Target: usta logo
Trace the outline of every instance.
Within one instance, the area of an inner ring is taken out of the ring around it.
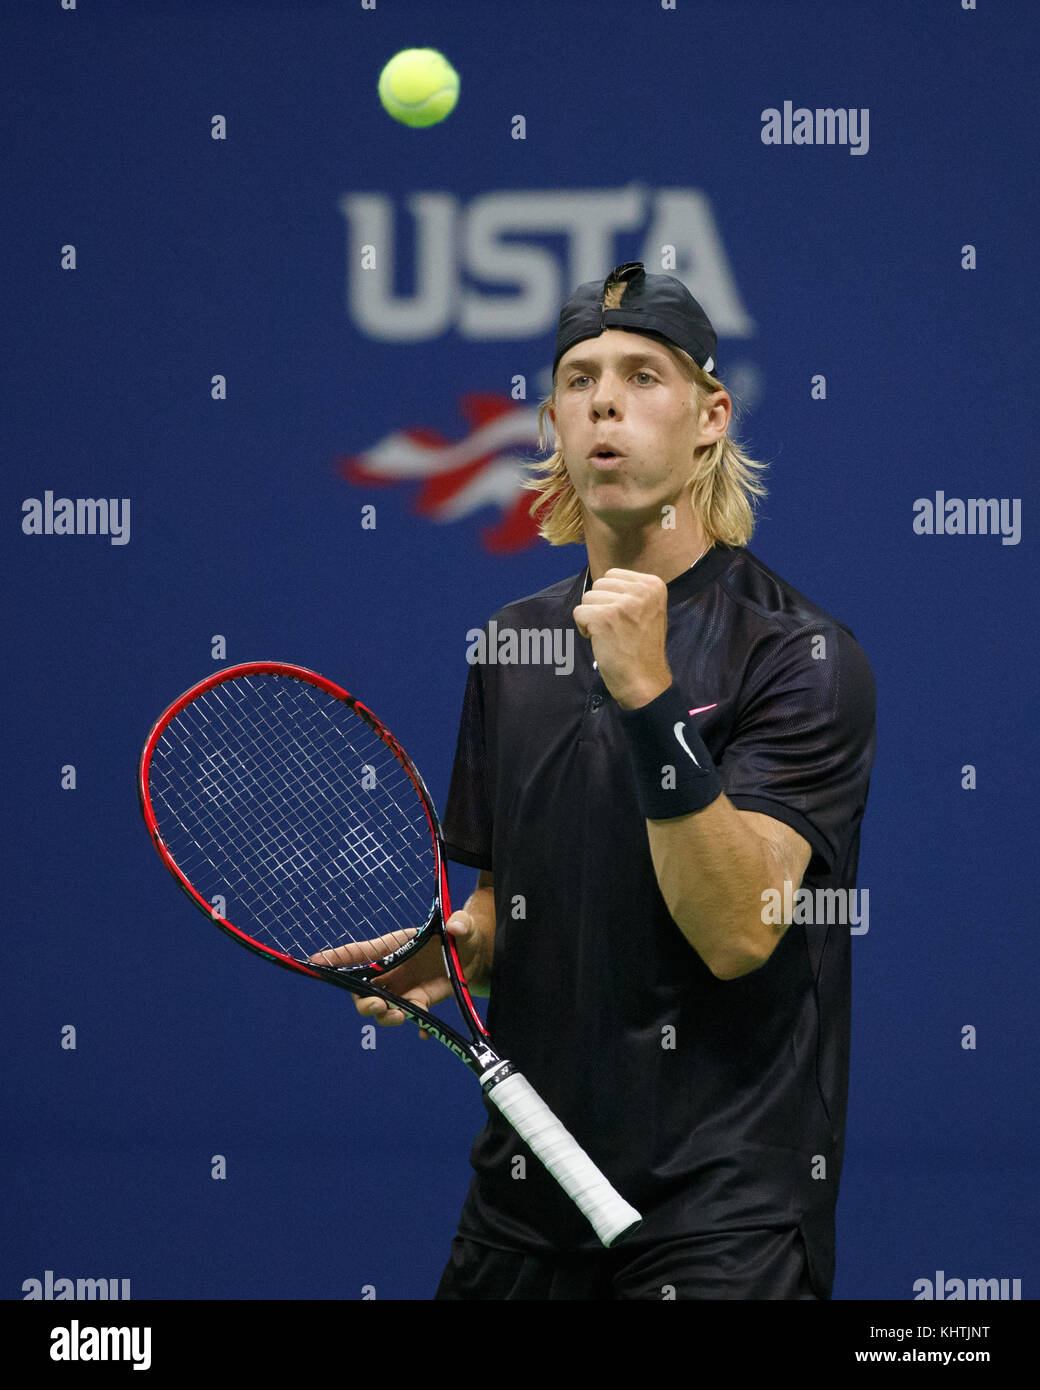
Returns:
[[[703,306],[720,338],[749,338],[756,329],[742,302],[707,196],[692,188],[651,190],[635,184],[618,189],[506,190],[482,195],[465,204],[448,192],[414,192],[405,198],[413,229],[414,294],[403,296],[393,292],[399,258],[396,201],[379,193],[344,194],[339,205],[347,226],[347,306],[358,331],[373,339],[401,342],[426,341],[454,329],[467,340],[518,339],[542,335],[554,329],[561,302],[577,284],[603,278],[618,257],[617,238],[641,235],[641,249],[631,258],[643,260],[649,271],[676,274]],[[565,254],[535,238],[565,238]],[[472,281],[488,286],[489,292],[472,288]]]

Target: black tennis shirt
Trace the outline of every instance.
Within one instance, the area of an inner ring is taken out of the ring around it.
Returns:
[[[582,598],[584,571],[497,612],[497,630],[572,630],[574,671],[559,675],[554,664],[472,664],[443,828],[449,859],[494,872],[497,923],[487,1026],[498,1050],[517,1065],[625,1197],[644,1213],[632,1244],[654,1243],[686,1234],[798,1224],[806,1242],[814,1284],[827,1297],[834,1277],[834,1215],[842,1158],[848,1084],[851,926],[815,920],[789,926],[766,965],[736,980],[717,980],[682,936],[658,889],[619,710],[594,666],[591,644],[575,630],[572,613]],[[795,828],[813,847],[802,889],[855,888],[860,833],[875,745],[873,676],[854,635],[742,548],[719,545],[668,585],[667,657],[675,684],[688,701],[694,721],[736,809],[763,812]],[[460,1219],[459,1234],[505,1248],[570,1251],[599,1249],[595,1233],[491,1106],[472,1151],[474,1178]]]

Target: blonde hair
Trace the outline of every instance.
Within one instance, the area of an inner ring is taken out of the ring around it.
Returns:
[[[706,541],[746,547],[754,531],[756,502],[769,493],[761,479],[769,465],[751,459],[737,439],[728,432],[709,446],[702,446],[689,480],[690,502],[701,523]],[[585,540],[581,505],[568,476],[562,451],[557,445],[549,458],[527,464],[531,474],[523,480],[523,486],[539,494],[529,510],[537,522],[539,534],[552,545],[579,544]],[[673,344],[659,340],[671,353],[693,388],[693,405],[699,410],[713,392],[725,389],[720,380],[702,368],[683,350]],[[554,372],[553,393],[540,403],[538,415],[538,441],[541,452],[548,448],[547,413],[556,401],[556,376]],[[625,285],[608,290],[603,308],[617,307]],[[734,420],[738,412],[734,400]]]

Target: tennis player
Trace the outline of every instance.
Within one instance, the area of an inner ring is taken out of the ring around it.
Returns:
[[[762,470],[731,437],[732,400],[716,374],[717,338],[705,313],[680,281],[630,262],[574,292],[559,316],[552,395],[541,407],[555,429],[556,449],[533,478],[541,534],[552,544],[585,544],[583,571],[496,613],[497,630],[574,630],[574,670],[543,664],[473,664],[469,676],[444,827],[448,856],[481,872],[475,893],[449,923],[474,992],[489,994],[489,1031],[625,1197],[644,1213],[643,1226],[609,1251],[493,1107],[471,1153],[475,1172],[438,1299],[824,1299],[832,1294],[834,1219],[843,1152],[849,1060],[850,906],[875,743],[873,675],[850,630],[791,587],[748,551]],[[436,949],[387,976],[388,987],[428,1007],[449,992]],[[405,1019],[378,1000],[357,1001],[360,1011],[390,1025]]]

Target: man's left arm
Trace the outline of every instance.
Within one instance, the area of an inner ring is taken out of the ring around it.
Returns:
[[[723,793],[702,811],[672,819],[646,821],[653,865],[662,896],[679,930],[716,977],[731,980],[757,969],[766,962],[790,923],[763,922],[766,890],[778,890],[782,902],[792,902],[811,857],[811,847],[803,837],[784,823],[758,812],[738,811]],[[784,881],[790,881],[792,887],[784,894]]]
[[[709,765],[704,780],[704,804],[685,814],[655,817],[656,804],[646,807],[646,824],[653,863],[661,895],[680,930],[716,977],[733,980],[758,968],[768,960],[790,922],[763,921],[765,894],[774,889],[784,903],[792,902],[813,854],[808,840],[784,822],[759,812],[738,810],[723,792],[716,770]],[[602,678],[622,711],[637,711],[656,702],[673,685],[665,648],[667,632],[667,586],[656,576],[613,568],[594,584],[574,613],[579,631],[591,640]],[[698,761],[685,742],[691,731],[676,725],[674,751],[665,759],[689,772],[683,753]],[[628,721],[630,736],[636,721]]]

